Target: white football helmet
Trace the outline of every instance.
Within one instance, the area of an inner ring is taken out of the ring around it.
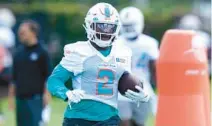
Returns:
[[[202,24],[198,16],[190,14],[183,16],[180,21],[179,24],[179,28],[182,29],[193,30],[197,30],[201,29],[202,25]]]
[[[95,43],[96,44],[100,47],[106,47],[111,46],[114,41],[117,37],[119,33],[121,25],[121,24],[118,12],[117,11],[113,6],[107,3],[99,3],[90,8],[85,18],[85,26],[83,25],[87,33],[87,37],[90,41]]]
[[[129,38],[133,38],[139,35],[143,32],[144,26],[144,17],[142,12],[138,9],[134,7],[127,7],[123,9],[120,12],[120,17],[122,25],[121,32],[121,34],[125,37],[131,39]]]

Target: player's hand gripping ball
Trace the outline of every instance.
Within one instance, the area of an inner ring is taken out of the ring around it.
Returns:
[[[144,90],[144,87],[143,82],[138,79],[134,76],[130,74],[124,74],[119,81],[118,89],[121,94],[134,101],[139,102],[146,102],[148,101],[150,97],[147,91]]]
[[[134,76],[130,74],[123,74],[123,75],[119,81],[118,88],[119,92],[123,95],[125,95],[125,94],[128,89],[133,91],[135,92],[139,92],[139,90],[134,87],[137,86],[141,86],[139,87],[143,88],[143,83],[138,79]]]

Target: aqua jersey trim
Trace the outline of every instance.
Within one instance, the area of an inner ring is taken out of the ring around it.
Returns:
[[[66,92],[69,90],[65,85],[65,84],[69,79],[73,77],[73,73],[71,72],[70,72],[64,68],[59,64],[60,65],[57,65],[50,76],[47,81],[47,88],[50,93],[54,96],[55,96],[64,100],[67,100]]]
[[[101,121],[106,120],[113,116],[118,116],[118,110],[115,108],[109,105],[105,104],[104,103],[92,100],[82,100],[82,101],[76,104],[73,104],[72,102],[72,108],[70,109],[68,105],[67,107],[64,116],[67,118],[76,118],[88,120],[93,121]]]
[[[112,47],[108,47],[110,48],[104,50],[100,50],[100,53],[104,56],[106,57],[110,54]]]

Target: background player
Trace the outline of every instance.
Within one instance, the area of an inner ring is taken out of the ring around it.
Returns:
[[[10,80],[12,75],[11,76],[12,58],[12,51],[15,44],[15,35],[12,30],[12,28],[16,22],[15,16],[14,15],[11,10],[4,8],[0,8],[0,85],[4,85],[5,86],[9,84]],[[3,123],[5,118],[4,117],[2,111],[2,95],[0,95],[0,125]]]
[[[131,64],[131,51],[127,47],[115,45],[117,44],[112,42],[114,42],[119,32],[120,26],[120,22],[119,15],[117,11],[114,7],[109,4],[105,3],[99,3],[92,7],[88,12],[85,18],[85,28],[87,33],[88,41],[80,42],[75,43],[66,45],[64,49],[64,55],[65,55],[59,65],[57,66],[48,80],[48,88],[51,93],[56,96],[66,101],[69,100],[69,107],[67,107],[65,114],[65,118],[62,126],[89,126],[93,125],[98,126],[117,126],[120,120],[118,116],[117,103],[117,94],[120,83],[121,84],[125,82],[124,86],[133,82],[128,80],[133,77],[129,73],[130,68]],[[127,90],[125,94],[128,98],[132,99],[138,102],[141,101],[147,101],[149,98],[148,94],[142,90],[140,86],[136,86],[137,92],[131,90]],[[73,84],[73,90],[67,89],[64,84],[71,76]]]
[[[138,9],[134,7],[126,7],[120,11],[120,16],[122,24],[121,36],[119,40],[118,39],[119,42],[124,44],[132,49],[132,73],[133,73],[139,78],[146,81],[146,85],[144,85],[148,90],[152,96],[151,100],[147,103],[143,103],[137,108],[135,103],[126,98],[122,96],[120,96],[119,101],[119,107],[120,115],[123,121],[121,126],[128,126],[130,125],[130,121],[128,121],[132,118],[138,126],[143,126],[149,114],[151,109],[153,114],[156,115],[157,98],[151,86],[150,81],[154,83],[155,85],[155,61],[157,58],[159,54],[158,47],[158,42],[153,38],[149,36],[142,34],[141,34],[143,30],[144,26],[144,17],[141,11]]]

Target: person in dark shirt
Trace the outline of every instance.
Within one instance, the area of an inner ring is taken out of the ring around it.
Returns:
[[[14,54],[13,59],[13,81],[11,85],[10,83],[9,90],[9,104],[11,109],[15,107],[13,101],[16,96],[16,106],[17,126],[39,126],[42,121],[41,117],[43,108],[47,103],[50,96],[46,89],[45,82],[51,71],[50,59],[47,52],[38,40],[37,35],[38,35],[39,27],[37,23],[31,20],[27,20],[22,23],[19,28],[18,33],[20,41],[23,45],[17,48]]]

